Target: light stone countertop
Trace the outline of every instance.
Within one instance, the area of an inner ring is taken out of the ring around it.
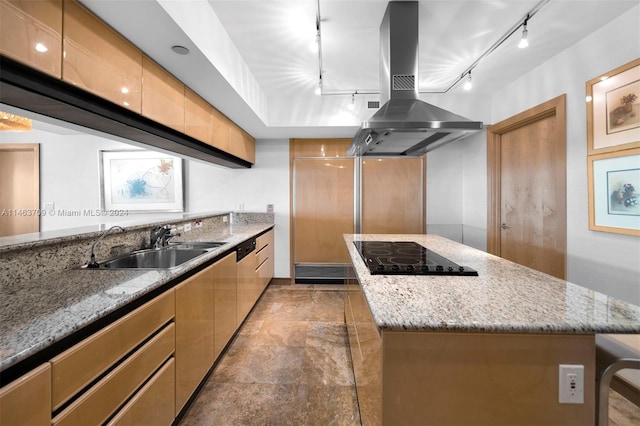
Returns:
[[[256,235],[273,227],[272,223],[232,225],[198,240],[202,241],[220,241],[226,244],[178,267],[170,270],[97,270],[75,269],[59,272],[30,282],[28,286],[16,287],[9,291],[3,289],[0,301],[0,372],[22,361],[79,330],[169,282],[190,270],[209,261]]]
[[[550,333],[563,334],[640,333],[640,307],[625,302],[587,288],[548,275],[436,235],[345,234],[344,238],[359,282],[375,322],[379,330],[396,331],[480,332],[485,333]],[[478,271],[479,276],[429,276],[371,275],[353,241],[414,241],[460,265],[470,267]]]

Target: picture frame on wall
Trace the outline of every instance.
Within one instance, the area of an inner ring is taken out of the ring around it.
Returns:
[[[588,163],[589,195],[589,228],[592,230],[640,236],[640,148],[600,154],[589,156]]]
[[[181,158],[162,153],[143,150],[127,150],[125,151],[100,151],[101,191],[102,208],[106,211],[149,212],[183,212],[184,208],[183,183],[183,166]]]
[[[586,82],[587,127],[588,155],[628,149],[640,147],[640,58],[639,58]]]

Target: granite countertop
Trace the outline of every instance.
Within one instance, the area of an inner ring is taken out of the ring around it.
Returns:
[[[97,270],[75,269],[58,272],[36,280],[23,288],[19,288],[11,293],[3,292],[0,302],[0,372],[12,366],[70,335],[87,325],[111,313],[196,267],[205,263],[256,235],[273,227],[273,224],[260,223],[256,224],[233,225],[214,232],[198,240],[205,241],[220,241],[226,244],[178,267],[170,270]]]
[[[625,302],[587,288],[548,275],[436,235],[345,234],[344,238],[361,288],[370,308],[374,321],[380,330],[395,331],[428,331],[451,332],[592,334],[601,333],[640,333],[640,307]],[[479,276],[427,276],[371,275],[352,241],[414,241],[462,266],[468,266],[478,271]]]

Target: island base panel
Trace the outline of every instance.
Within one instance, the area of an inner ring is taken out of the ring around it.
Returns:
[[[570,424],[581,425],[594,423],[595,391],[595,338],[591,335],[495,334],[480,333],[382,332],[382,424],[485,424],[490,425],[536,424],[543,425]],[[584,404],[559,404],[558,399],[558,364],[584,364]]]

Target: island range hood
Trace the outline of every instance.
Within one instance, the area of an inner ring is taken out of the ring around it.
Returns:
[[[418,1],[393,1],[388,4],[380,29],[380,54],[381,102],[385,104],[368,120],[364,122],[356,134],[348,151],[349,156],[419,156],[447,143],[461,139],[482,129],[484,123],[471,120],[424,102],[418,99]]]

